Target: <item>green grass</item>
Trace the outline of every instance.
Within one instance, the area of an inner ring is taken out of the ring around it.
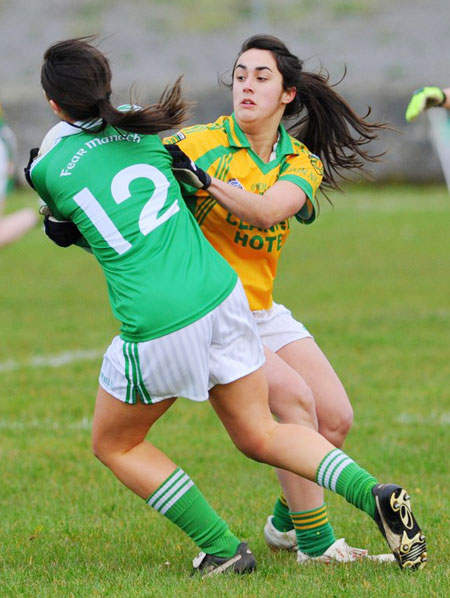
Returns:
[[[49,243],[38,229],[0,252],[1,281],[0,312],[0,569],[2,597],[65,598],[223,597],[268,598],[290,596],[352,598],[382,596],[443,597],[449,586],[449,491],[448,428],[450,420],[449,360],[450,334],[450,198],[443,188],[354,186],[344,195],[335,195],[333,210],[324,203],[317,223],[310,227],[294,226],[281,262],[275,299],[288,305],[309,328],[345,383],[355,408],[355,423],[345,449],[382,480],[403,483],[413,495],[414,510],[428,537],[430,563],[424,571],[411,573],[367,563],[337,567],[298,567],[292,554],[271,554],[264,545],[260,530],[278,492],[275,477],[268,467],[248,461],[234,449],[208,404],[197,405],[180,399],[155,428],[153,440],[189,473],[239,536],[249,540],[258,560],[258,573],[245,578],[225,577],[213,580],[191,579],[188,574],[196,548],[186,537],[119,484],[90,453],[90,425],[100,357],[82,359],[56,367],[38,365],[36,359],[77,351],[101,354],[118,328],[107,307],[104,279],[92,257],[75,248],[61,250]],[[331,493],[326,497],[336,533],[356,545],[383,552],[385,545],[371,520]],[[35,204],[33,195],[23,191],[10,198],[8,209]]]

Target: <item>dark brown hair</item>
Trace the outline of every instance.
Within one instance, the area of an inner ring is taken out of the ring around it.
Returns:
[[[169,129],[177,128],[187,117],[188,104],[183,98],[181,90],[181,77],[179,77],[171,87],[166,87],[159,101],[155,104],[123,112],[116,109],[110,102],[111,90],[111,70],[108,60],[103,53],[91,44],[96,36],[90,36],[58,42],[49,47],[45,53],[41,73],[41,84],[48,99],[52,99],[70,119],[81,121],[96,118],[102,118],[101,130],[108,124],[126,131],[144,134],[153,134]]]
[[[316,73],[303,71],[303,61],[289,51],[285,44],[274,36],[259,34],[248,38],[242,45],[238,56],[251,49],[269,50],[276,61],[277,67],[282,76],[284,91],[296,88],[296,95],[293,101],[286,105],[284,117],[289,120],[287,127],[289,133],[306,145],[309,150],[320,157],[324,165],[323,187],[330,189],[339,189],[338,178],[348,178],[348,170],[363,170],[365,161],[376,162],[384,154],[371,154],[364,146],[376,138],[379,130],[388,128],[385,123],[368,122],[370,110],[362,117],[358,116],[349,105],[333,88],[329,83],[329,75],[325,72]]]

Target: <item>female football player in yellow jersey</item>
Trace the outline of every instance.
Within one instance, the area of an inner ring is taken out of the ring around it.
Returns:
[[[185,197],[205,235],[234,268],[241,278],[265,348],[265,371],[269,385],[271,410],[280,421],[306,424],[316,429],[336,447],[341,447],[352,423],[352,407],[342,383],[311,335],[301,323],[297,322],[286,308],[273,302],[272,293],[279,255],[289,233],[291,216],[308,225],[315,219],[315,194],[322,182],[322,188],[338,188],[337,177],[350,169],[361,169],[365,160],[374,161],[378,158],[369,154],[364,147],[385,125],[370,123],[356,114],[328,83],[328,78],[322,74],[304,72],[302,62],[277,38],[266,35],[255,35],[244,42],[232,71],[233,115],[219,118],[214,124],[190,126],[165,141],[174,158],[174,166],[186,166],[178,147],[212,178],[207,190],[194,188],[187,177],[184,187]],[[316,560],[352,561],[368,555],[366,550],[350,548],[343,539],[336,540],[327,516],[322,488],[287,471],[277,470],[284,493],[276,502],[273,515],[268,518],[264,531],[267,543],[274,548],[298,549],[297,558],[300,563]],[[281,122],[284,117],[290,118],[292,136],[288,135]],[[182,181],[187,171],[182,169],[178,172]]]

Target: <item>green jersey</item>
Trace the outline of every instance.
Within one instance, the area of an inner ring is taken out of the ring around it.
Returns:
[[[73,221],[89,245],[105,273],[111,306],[115,317],[122,322],[121,335],[125,341],[140,342],[157,338],[184,327],[204,316],[228,296],[236,284],[237,275],[225,261],[209,244],[182,200],[180,190],[171,170],[171,158],[157,135],[139,135],[108,126],[100,132],[88,132],[62,121],[48,133],[43,143],[49,149],[34,162],[30,175],[37,191],[57,219]]]

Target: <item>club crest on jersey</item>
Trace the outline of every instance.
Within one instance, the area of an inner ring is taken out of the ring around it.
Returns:
[[[244,189],[243,185],[240,183],[238,179],[234,178],[227,180],[227,183],[237,188]]]

